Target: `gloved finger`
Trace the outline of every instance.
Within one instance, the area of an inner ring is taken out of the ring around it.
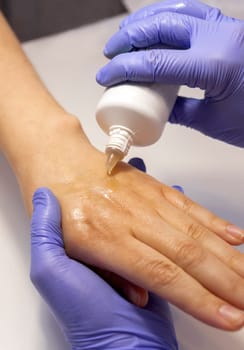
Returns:
[[[146,172],[146,166],[143,160],[144,159],[138,158],[134,157],[136,158],[131,158],[128,162],[130,165],[134,167],[143,172]]]
[[[173,188],[179,191],[179,192],[184,193],[184,190],[181,186],[177,185],[172,185],[172,189]]]
[[[191,87],[199,87],[204,89],[202,78],[199,73],[199,70],[201,70],[200,63],[198,69],[194,69],[198,64],[197,60],[193,60],[191,49],[187,50],[168,50],[152,49],[154,50],[141,51],[121,54],[115,57],[106,65],[99,70],[96,77],[98,83],[105,86],[110,86],[127,81],[149,83],[155,82],[176,85],[187,85]]]
[[[60,207],[58,201],[50,190],[46,188],[40,188],[34,193],[33,200],[33,211],[31,223],[31,267],[30,276],[33,283],[35,285],[39,288],[51,284],[50,280],[54,279],[54,275],[59,274],[58,265],[61,257],[62,261],[62,268],[63,270],[64,263],[69,260],[65,252],[60,226],[61,218]]]
[[[143,308],[152,312],[161,318],[170,320],[169,324],[173,327],[171,328],[174,329],[172,316],[171,313],[169,305],[164,299],[155,294],[150,292],[149,295],[149,299],[147,304],[145,308]]]
[[[220,10],[211,7],[203,3],[196,0],[170,0],[166,1],[161,1],[152,5],[146,6],[135,12],[126,17],[120,24],[120,29],[127,25],[138,20],[144,19],[151,16],[164,12],[171,12],[185,14],[194,17],[202,19],[207,19],[210,13],[216,12],[215,17],[220,14]]]
[[[32,245],[39,245],[54,244],[60,247],[64,248],[61,231],[61,214],[60,207],[58,201],[54,195],[49,189],[45,188],[40,188],[34,192],[32,203],[33,201],[33,213],[31,223],[31,229]]]
[[[124,27],[113,36],[112,37],[105,46],[104,53],[107,57],[111,58],[118,54],[130,51],[134,49],[138,49],[149,48],[155,45],[166,45],[172,47],[176,47],[180,49],[187,49],[190,47],[191,31],[192,26],[190,22],[195,20],[187,16],[166,12],[140,20],[131,23]]]
[[[226,143],[232,144],[240,147],[244,147],[244,141],[243,137],[244,125],[242,129],[239,124],[235,122],[235,118],[239,118],[238,113],[235,113],[235,105],[232,109],[233,113],[233,118],[226,119],[224,114],[219,114],[216,108],[216,103],[212,103],[211,101],[201,100],[190,98],[178,97],[175,104],[169,119],[170,123],[183,125],[194,129],[206,135],[223,141]],[[218,108],[224,110],[228,108],[226,100],[218,103]],[[220,127],[222,125],[225,127]]]
[[[169,121],[174,124],[184,125],[185,126],[194,128],[198,128],[198,130],[204,132],[201,130],[199,130],[199,126],[197,126],[198,122],[200,122],[200,117],[202,114],[203,109],[205,109],[206,104],[205,100],[200,100],[191,98],[179,97],[178,97],[175,103],[174,108],[170,116]],[[206,114],[204,119],[205,121],[206,119]]]
[[[206,101],[192,98],[178,97],[177,98],[169,119],[169,122],[173,124],[183,125],[194,129],[200,131],[200,132],[209,136],[216,130],[213,125],[214,120],[212,111],[211,110],[211,105],[206,103]]]
[[[122,296],[133,304],[140,307],[144,307],[147,304],[148,300],[148,293],[144,288],[140,287],[135,284],[116,274],[110,271],[104,270],[93,266],[91,267],[90,267],[94,272],[105,280],[110,285]]]

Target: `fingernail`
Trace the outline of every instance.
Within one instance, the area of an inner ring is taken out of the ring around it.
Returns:
[[[235,238],[239,240],[240,240],[244,241],[244,231],[238,227],[234,225],[229,225],[226,227],[226,231],[230,234]]]
[[[147,304],[149,299],[149,295],[147,291],[145,290],[141,293],[140,297],[141,299],[140,303],[140,307],[145,307]]]
[[[242,323],[244,320],[244,313],[233,307],[229,305],[222,305],[219,310],[219,313],[227,320],[231,322]]]
[[[147,304],[148,300],[148,292],[146,291],[139,291],[132,288],[128,288],[126,291],[126,294],[128,298],[131,302],[137,306],[142,307],[143,307]]]

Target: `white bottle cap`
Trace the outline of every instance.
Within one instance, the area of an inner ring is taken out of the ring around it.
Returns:
[[[107,145],[106,146],[106,152],[116,151],[122,153],[122,157],[126,156],[130,148],[133,143],[133,132],[129,129],[123,126],[115,125],[114,125],[110,127],[109,131],[109,135],[110,137]]]

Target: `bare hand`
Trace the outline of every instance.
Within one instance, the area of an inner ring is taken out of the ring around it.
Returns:
[[[149,176],[124,163],[119,164],[113,176],[108,177],[105,168],[105,156],[90,145],[88,141],[82,141],[78,125],[71,130],[64,131],[61,138],[58,133],[44,147],[32,163],[31,177],[26,176],[21,188],[29,199],[36,187],[45,186],[51,188],[59,199],[62,209],[62,225],[66,249],[69,255],[86,263],[104,270],[111,271],[143,289],[151,291],[168,300],[183,310],[206,323],[222,329],[235,330],[244,325],[244,297],[244,257],[221,238],[233,243],[240,243],[244,231],[240,231],[240,240],[231,235],[233,229],[231,225],[190,200],[183,194],[161,183]]]

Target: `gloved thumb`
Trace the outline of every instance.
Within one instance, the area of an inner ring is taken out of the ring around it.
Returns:
[[[184,194],[184,190],[183,187],[182,187],[178,185],[172,185],[172,189],[173,188]]]
[[[208,136],[242,148],[244,147],[243,133],[244,131],[244,124],[240,122],[240,110],[242,102],[240,98],[239,103],[233,103],[231,106],[231,114],[230,113],[230,109],[231,99],[225,99],[217,102],[208,98],[200,100],[189,98],[178,97],[175,104],[169,120],[170,122],[190,127]],[[227,113],[231,115],[231,118],[227,118]]]
[[[146,166],[144,161],[143,160],[143,159],[136,157],[132,158],[128,161],[128,165],[129,164],[134,167],[141,171],[146,173]]]
[[[51,191],[46,188],[40,188],[34,193],[33,200],[33,212],[31,224],[31,267],[30,276],[33,283],[43,296],[45,292],[48,296],[56,274],[58,273],[60,266],[64,266],[64,264],[68,258],[65,253],[60,224],[61,218],[60,206],[57,200]]]
[[[212,122],[212,108],[211,104],[207,103],[206,100],[201,100],[192,98],[178,97],[175,104],[169,120],[171,123],[176,124],[187,126],[197,130],[205,134],[208,133],[206,129],[208,124],[207,119],[210,118],[210,122]],[[209,127],[211,128],[211,124]]]
[[[51,191],[47,188],[38,188],[34,194],[32,202],[33,204],[33,213],[31,222],[32,244],[37,244],[39,245],[43,243],[54,243],[59,246],[63,247],[63,243],[61,231],[61,213],[60,206],[57,199]]]

